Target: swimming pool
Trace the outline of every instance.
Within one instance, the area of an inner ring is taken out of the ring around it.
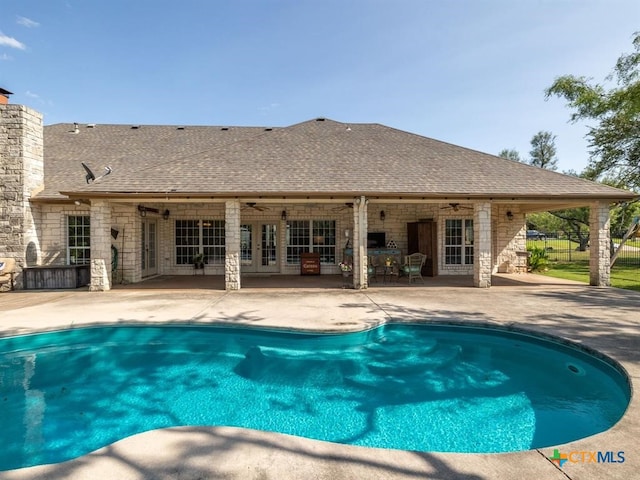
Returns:
[[[331,335],[206,326],[129,326],[85,328],[0,339],[0,470],[61,461],[76,457],[138,432],[178,425],[238,426],[348,444],[410,450],[452,452],[506,452],[557,445],[606,430],[621,418],[630,400],[630,388],[624,373],[615,365],[571,345],[513,331],[456,325],[390,324],[363,332]]]

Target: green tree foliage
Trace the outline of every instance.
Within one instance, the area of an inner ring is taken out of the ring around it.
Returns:
[[[536,166],[545,169],[557,171],[557,166],[558,160],[556,155],[555,138],[557,137],[550,132],[545,131],[541,131],[534,135],[531,141],[532,150],[530,152],[530,158],[529,162],[532,166]]]
[[[566,231],[567,229],[563,220],[557,217],[550,212],[539,212],[535,213],[530,213],[526,215],[527,230],[537,230],[549,234],[559,232]]]
[[[518,152],[514,149],[504,149],[499,152],[498,156],[511,160],[519,162],[523,162],[522,161]]]
[[[591,79],[569,75],[558,77],[546,91],[546,97],[557,96],[565,99],[573,112],[570,119],[574,122],[587,119],[596,120],[595,126],[590,126],[587,134],[591,157],[587,171],[592,179],[607,177],[616,179],[617,183],[633,190],[640,191],[640,32],[635,32],[632,41],[635,51],[619,57],[612,73],[605,79],[610,85],[594,84]]]
[[[610,222],[611,226],[611,236],[614,238],[622,238],[636,217],[640,216],[640,202],[625,203],[611,210]]]
[[[564,221],[564,226],[563,230],[579,243],[578,249],[581,251],[585,251],[589,241],[589,207],[579,207],[570,209],[558,210],[549,213]]]

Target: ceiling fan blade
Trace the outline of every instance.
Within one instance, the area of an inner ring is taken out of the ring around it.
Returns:
[[[246,202],[244,206],[240,208],[242,209],[240,210],[245,210],[250,208],[259,211],[263,212],[261,211],[269,210],[269,207],[262,206],[258,205],[254,202]]]

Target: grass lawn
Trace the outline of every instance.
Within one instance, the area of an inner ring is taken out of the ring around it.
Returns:
[[[564,239],[560,240],[556,239],[547,239],[545,240],[527,241],[527,248],[532,247],[546,249],[549,260],[563,262],[572,262],[589,261],[589,251],[578,251],[579,243]]]
[[[553,277],[589,283],[589,266],[588,262],[551,262],[549,265],[549,270],[545,272],[536,272]],[[615,264],[611,271],[611,285],[614,287],[632,290],[636,291],[640,291],[640,266],[621,265]]]

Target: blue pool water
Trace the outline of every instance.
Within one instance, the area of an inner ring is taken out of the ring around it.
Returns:
[[[520,333],[477,327],[391,324],[366,332],[332,335],[296,333],[234,328],[188,326],[87,328],[0,339],[0,470],[61,461],[76,457],[138,432],[179,425],[239,426],[355,445],[423,451],[468,452],[508,452],[560,444],[606,430],[621,418],[631,397],[626,377],[618,368],[579,349]]]

